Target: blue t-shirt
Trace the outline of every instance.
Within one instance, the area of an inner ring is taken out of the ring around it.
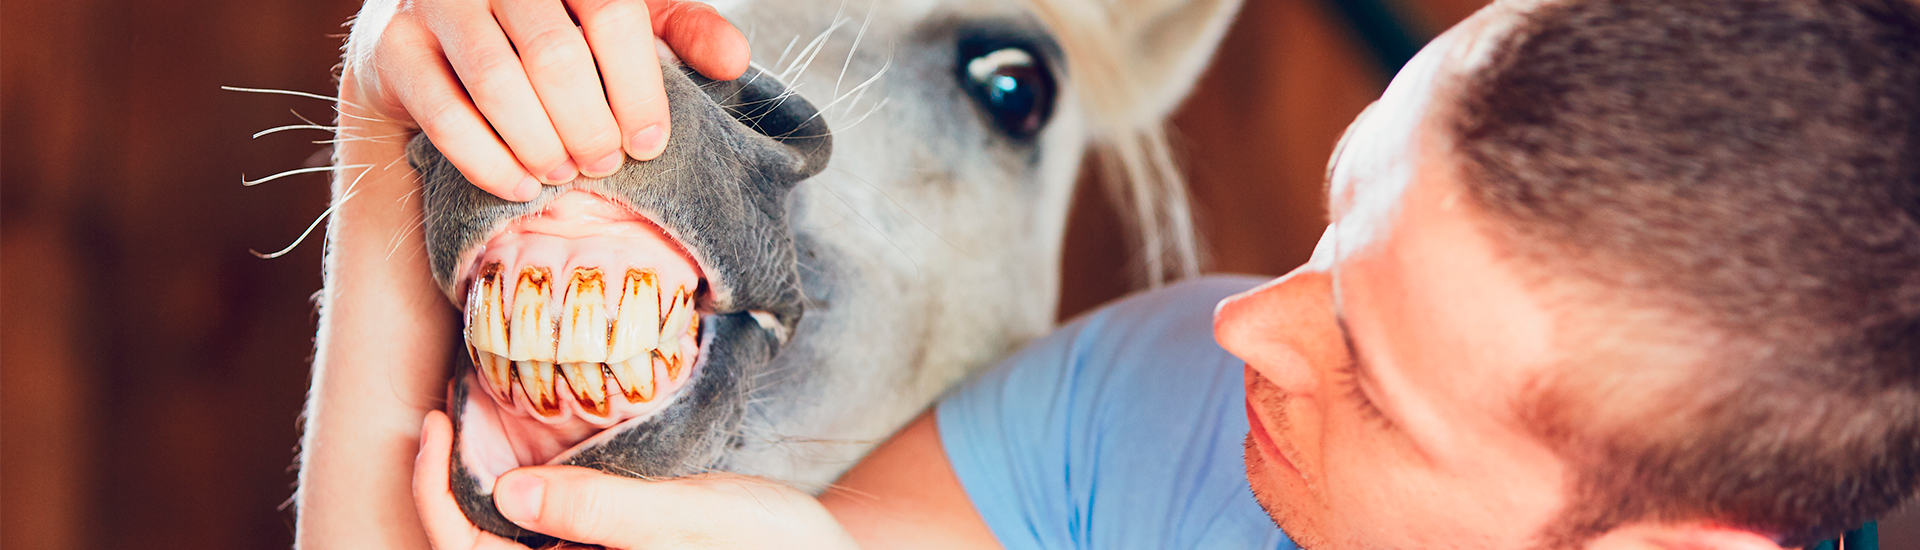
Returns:
[[[1243,441],[1247,434],[1242,361],[1226,353],[1213,339],[1210,320],[1217,301],[1263,282],[1257,279],[1214,277],[1185,282],[1125,299],[1082,318],[1029,346],[938,404],[937,424],[949,461],[973,503],[1003,546],[1009,549],[1124,548],[1161,549],[1211,548],[1296,549],[1253,499],[1244,472]]]

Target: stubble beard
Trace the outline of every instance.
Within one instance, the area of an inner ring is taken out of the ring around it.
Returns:
[[[1273,523],[1299,547],[1311,550],[1326,550],[1334,548],[1322,534],[1323,527],[1310,516],[1300,512],[1305,508],[1318,507],[1318,502],[1285,502],[1285,497],[1272,481],[1278,475],[1292,475],[1291,472],[1276,473],[1263,455],[1251,431],[1243,441],[1243,458],[1250,489],[1256,501]],[[1262,421],[1268,424],[1269,436],[1290,434],[1290,420],[1285,413],[1290,398],[1278,388],[1249,372],[1247,395],[1254,408],[1263,413]],[[1273,437],[1276,446],[1283,444],[1281,437]]]

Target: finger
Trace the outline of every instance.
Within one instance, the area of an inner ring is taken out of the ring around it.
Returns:
[[[580,21],[582,30],[597,62],[610,106],[622,137],[622,146],[627,154],[638,160],[652,160],[663,151],[670,133],[669,114],[648,6],[640,0],[568,0],[568,4]]]
[[[411,75],[402,82],[396,80],[392,93],[405,111],[447,159],[477,187],[508,200],[527,201],[537,196],[541,187],[494,132],[466,94],[462,92],[454,72],[444,58],[438,41],[422,26],[409,19],[396,18],[389,28],[389,39],[381,41],[376,56],[382,61],[375,71],[395,75]]]
[[[496,486],[495,503],[504,516],[521,526],[564,539],[621,548],[652,548],[700,540],[712,546],[762,547],[853,548],[851,539],[814,499],[784,486],[758,479],[733,476],[660,481],[641,481],[577,467],[544,466],[515,469],[502,476]]]
[[[565,183],[577,177],[577,168],[571,160],[511,44],[487,6],[461,4],[434,7],[427,20],[440,41],[448,61],[474,104],[523,166],[538,179],[549,184]]]
[[[667,0],[654,0],[649,3],[654,33],[664,42],[689,66],[707,77],[719,80],[732,80],[742,75],[748,67],[750,49],[745,37],[739,30],[710,6],[704,3]]]
[[[512,470],[499,479],[494,496],[497,507],[506,518],[524,527],[568,540],[624,548],[653,547],[658,541],[652,539],[661,533],[649,526],[677,525],[678,530],[688,528],[686,524],[676,524],[675,518],[659,516],[659,504],[668,493],[646,483],[576,467],[533,467]],[[678,506],[701,507],[701,503],[681,501]]]
[[[493,0],[494,9],[504,30],[518,51],[522,65],[561,142],[582,173],[595,177],[603,177],[616,171],[623,160],[621,134],[606,98],[592,52],[581,30],[577,28],[561,3],[540,0]]]
[[[449,474],[452,433],[449,418],[441,411],[429,411],[421,429],[421,447],[414,466],[414,501],[424,527],[435,548],[471,548],[479,542],[478,532],[459,510],[450,489]]]
[[[644,511],[622,507],[621,501],[647,502],[647,488],[628,484],[628,480],[615,478],[580,468],[523,468],[506,473],[496,482],[494,496],[496,508],[509,520],[526,528],[568,540],[618,547],[640,547],[647,542],[634,538],[641,536],[645,526],[636,521]]]

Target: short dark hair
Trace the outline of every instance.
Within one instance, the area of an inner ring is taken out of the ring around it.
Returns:
[[[1657,296],[1672,311],[1723,336],[1709,367],[1687,375],[1688,384],[1658,391],[1672,411],[1644,411],[1631,426],[1581,431],[1580,425],[1536,427],[1573,466],[1573,495],[1558,524],[1541,536],[1551,544],[1573,544],[1632,521],[1705,521],[1776,533],[1789,545],[1809,544],[1889,511],[1914,494],[1920,475],[1920,7],[1910,0],[1597,0],[1557,2],[1532,12],[1500,42],[1484,67],[1463,78],[1448,120],[1463,181],[1474,204],[1499,226],[1495,238],[1533,263],[1636,296]]]

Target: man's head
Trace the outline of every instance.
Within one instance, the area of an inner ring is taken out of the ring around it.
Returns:
[[[1417,56],[1345,137],[1328,175],[1333,224],[1307,267],[1221,305],[1215,329],[1223,346],[1248,362],[1249,477],[1264,506],[1302,544],[1360,548],[1689,547],[1760,548],[1808,543],[1892,509],[1920,482],[1920,8],[1909,0],[1617,1],[1498,3],[1448,32]]]

